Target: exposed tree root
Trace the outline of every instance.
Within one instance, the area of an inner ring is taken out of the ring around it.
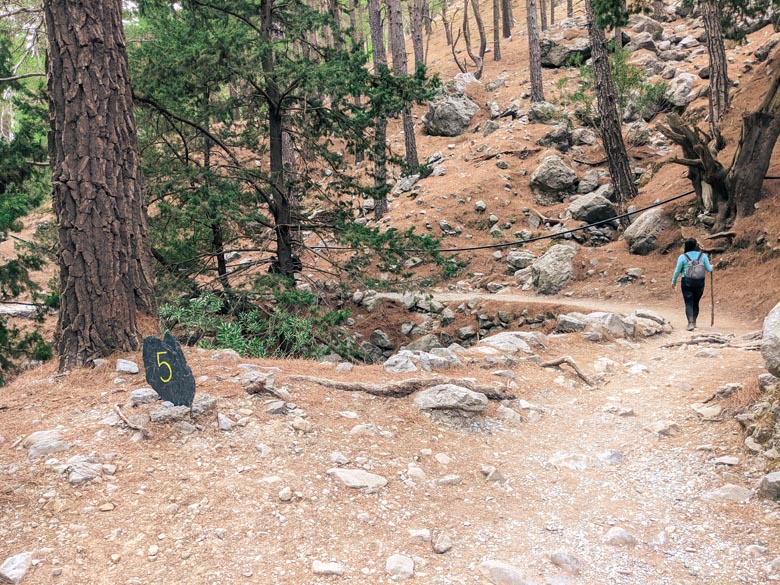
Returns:
[[[382,384],[375,384],[352,382],[343,382],[315,377],[299,375],[288,376],[289,380],[315,383],[325,387],[344,391],[363,392],[371,395],[394,398],[402,398],[421,390],[442,384],[452,384],[467,388],[473,391],[483,393],[489,400],[507,400],[516,398],[514,395],[503,389],[493,386],[481,385],[469,380],[457,378],[415,378]]]
[[[541,363],[540,366],[545,368],[554,367],[558,367],[564,364],[568,364],[586,384],[590,386],[596,386],[595,382],[582,371],[582,370],[570,356],[565,356],[558,358]]]

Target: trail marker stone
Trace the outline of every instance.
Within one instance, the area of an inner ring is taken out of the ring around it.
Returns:
[[[168,401],[177,406],[186,406],[191,407],[195,393],[195,381],[191,369],[188,365],[178,340],[168,331],[162,340],[151,336],[144,338],[143,359],[147,383],[159,394],[163,401]]]

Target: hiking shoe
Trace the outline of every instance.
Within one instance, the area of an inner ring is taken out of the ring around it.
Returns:
[[[689,322],[687,328],[688,331],[693,331],[695,327],[695,325],[693,322]]]

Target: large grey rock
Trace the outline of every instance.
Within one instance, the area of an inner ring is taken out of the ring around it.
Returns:
[[[54,453],[64,451],[72,447],[71,443],[64,439],[58,430],[48,430],[44,431],[37,431],[26,437],[22,443],[22,447],[28,449],[28,457],[31,459],[37,459],[42,458]]]
[[[635,31],[641,33],[643,32],[650,33],[652,39],[657,40],[662,40],[664,28],[662,24],[656,20],[645,15],[635,14],[629,20],[629,25]]]
[[[494,560],[486,560],[481,563],[479,567],[480,574],[494,585],[533,585],[533,582],[527,579],[521,569],[506,562]]]
[[[639,32],[624,48],[624,50],[631,52],[639,50],[648,50],[656,54],[657,50],[651,33],[647,32]]]
[[[576,56],[582,56],[582,63],[591,56],[591,46],[588,38],[578,37],[572,41],[566,43],[554,40],[550,38],[543,38],[540,43],[541,53],[541,63],[543,67],[554,68],[558,68],[568,64]]]
[[[601,334],[601,336],[610,339],[620,339],[634,336],[634,328],[632,323],[626,320],[618,314],[606,312],[594,312],[585,315],[585,321],[592,330]]]
[[[513,250],[508,253],[506,259],[508,266],[512,272],[528,267],[536,260],[536,256],[531,252],[523,250]]]
[[[574,269],[572,260],[577,253],[570,245],[555,244],[545,254],[532,264],[533,282],[540,294],[550,295],[558,293],[568,281],[574,280]]]
[[[591,223],[610,219],[617,216],[617,211],[614,206],[608,199],[597,193],[591,193],[580,197],[570,204],[567,209],[575,220]]]
[[[759,487],[759,495],[775,500],[780,499],[780,472],[773,472],[764,476],[761,480]]]
[[[513,353],[522,352],[530,355],[533,353],[527,339],[527,332],[504,331],[481,339],[480,345],[488,346],[501,351],[509,353]]]
[[[31,566],[33,554],[32,552],[24,552],[12,556],[6,559],[0,566],[0,583],[5,583],[16,584],[20,583]]]
[[[662,232],[670,225],[670,221],[663,208],[657,207],[642,213],[624,232],[624,237],[632,254],[645,255],[656,249],[658,236]]]
[[[533,122],[545,124],[554,123],[556,116],[556,111],[554,105],[545,101],[540,102],[533,102],[528,113],[528,118],[530,122]]]
[[[440,348],[444,346],[437,334],[427,334],[413,341],[405,346],[405,349],[412,351],[430,352],[433,348]]]
[[[573,145],[579,145],[590,146],[595,145],[598,139],[596,133],[592,130],[588,128],[578,128],[573,130],[571,136]]]
[[[479,106],[469,99],[465,94],[465,85],[459,81],[451,80],[443,85],[439,92],[429,104],[429,108],[422,121],[428,134],[434,136],[448,136],[452,137],[462,135],[468,127],[475,113],[479,110]]]
[[[403,373],[417,371],[417,367],[407,355],[396,354],[387,359],[383,365],[384,369],[389,373]]]
[[[531,176],[531,187],[538,203],[542,205],[551,205],[563,201],[567,195],[576,192],[578,180],[576,172],[564,163],[560,157],[553,155],[544,158],[541,163],[533,172]]]
[[[143,404],[149,404],[160,400],[160,396],[151,388],[145,387],[131,391],[130,396],[131,406],[137,406]]]
[[[121,373],[134,374],[139,374],[139,367],[137,363],[129,360],[121,359],[117,359],[116,366],[116,371]]]
[[[388,350],[394,349],[394,344],[386,333],[380,329],[376,329],[371,333],[370,338],[370,342],[375,345],[381,349]]]
[[[694,90],[694,86],[697,76],[689,73],[681,73],[669,83],[667,94],[668,99],[676,106],[681,107],[685,107],[698,97],[698,92]]]
[[[457,410],[469,412],[482,412],[487,408],[488,400],[485,395],[454,384],[441,384],[417,393],[414,399],[415,404],[422,410]]]
[[[68,481],[73,485],[78,485],[89,482],[99,476],[102,471],[102,465],[100,461],[94,457],[81,455],[70,458],[67,462],[65,470],[68,474]]]
[[[558,314],[555,332],[558,333],[573,333],[583,331],[587,326],[584,315],[577,313],[570,314]]]
[[[414,560],[410,557],[398,554],[395,554],[387,559],[385,569],[386,573],[391,576],[394,581],[403,581],[412,578],[414,575]]]
[[[773,376],[780,377],[780,302],[770,312],[764,320],[763,331],[763,339],[761,347],[761,352],[766,364],[767,369]]]
[[[365,488],[369,490],[375,490],[387,485],[387,479],[380,475],[374,474],[358,469],[336,468],[327,469],[328,474],[333,476],[347,487],[355,489],[361,489]]]
[[[703,494],[702,497],[705,500],[717,502],[730,502],[743,503],[748,501],[754,494],[753,490],[733,484],[725,484],[719,488]]]

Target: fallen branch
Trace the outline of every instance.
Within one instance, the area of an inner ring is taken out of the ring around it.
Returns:
[[[554,367],[558,367],[564,364],[568,364],[586,384],[590,386],[594,386],[597,384],[587,376],[570,356],[564,356],[559,358],[541,363],[540,366],[545,368]]]
[[[555,225],[562,224],[563,220],[558,219],[545,216],[540,212],[534,208],[530,208],[530,213],[538,217],[541,223],[540,225],[546,224]]]
[[[736,232],[732,231],[724,231],[726,232],[721,232],[714,234],[708,235],[703,239],[707,240],[722,238],[733,238],[737,236]]]
[[[661,346],[663,348],[670,348],[679,347],[685,345],[692,345],[711,344],[723,346],[730,346],[733,338],[733,336],[726,336],[715,334],[708,334],[706,335],[702,335],[691,337],[690,339],[681,341],[667,343]]]
[[[319,385],[337,390],[363,392],[371,395],[394,398],[402,398],[421,390],[441,384],[452,384],[485,394],[489,400],[505,400],[514,399],[515,396],[500,388],[493,386],[481,385],[465,379],[441,378],[415,378],[383,384],[354,383],[344,382],[302,375],[288,376],[289,380],[315,383]]]
[[[131,423],[127,417],[123,413],[119,404],[114,407],[115,412],[119,417],[130,429],[138,431],[142,434],[143,438],[148,439],[152,439],[152,434],[149,430],[142,426]]]
[[[571,157],[571,160],[578,163],[583,164],[590,166],[598,166],[607,163],[608,159],[606,158],[594,161],[590,161],[574,157]]]

